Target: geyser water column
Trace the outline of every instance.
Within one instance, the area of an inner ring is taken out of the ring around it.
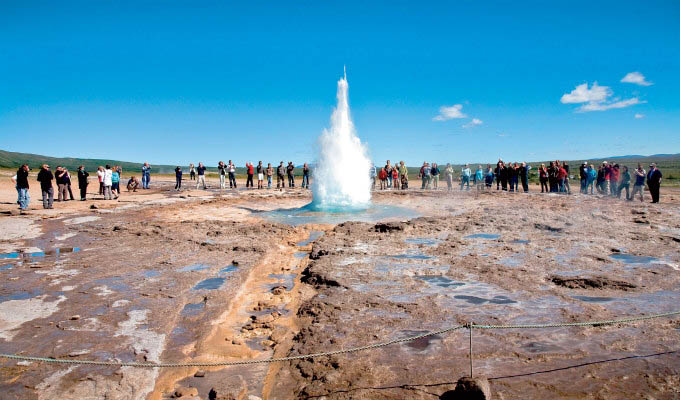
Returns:
[[[313,170],[313,181],[312,185],[313,197],[312,207],[319,210],[334,211],[345,211],[349,209],[360,209],[370,207],[371,191],[371,186],[369,170],[371,164],[365,147],[357,136],[351,118],[348,97],[348,86],[346,74],[337,83],[337,106],[332,113],[330,128],[323,131],[318,140],[318,152],[315,166]]]

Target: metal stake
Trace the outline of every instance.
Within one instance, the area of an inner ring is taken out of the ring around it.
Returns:
[[[470,378],[473,378],[473,367],[472,348],[472,328],[473,322],[470,322],[468,326],[469,328],[469,353],[470,373]]]

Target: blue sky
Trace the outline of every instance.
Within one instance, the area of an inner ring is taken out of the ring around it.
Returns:
[[[524,2],[239,2],[106,1],[60,2],[3,1],[0,5],[0,149],[50,155],[116,159],[168,164],[207,163],[230,159],[242,164],[246,161],[313,161],[315,139],[328,124],[335,101],[336,83],[347,64],[351,106],[359,137],[368,144],[373,160],[404,160],[411,166],[427,161],[452,162],[510,160],[576,159],[601,156],[680,152],[680,2],[604,1]]]

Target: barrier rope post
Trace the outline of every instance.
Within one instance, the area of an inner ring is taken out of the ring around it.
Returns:
[[[469,355],[470,373],[470,377],[472,380],[473,376],[473,364],[472,343],[472,330],[474,322],[473,324],[472,320],[469,324],[467,324],[469,331]]]

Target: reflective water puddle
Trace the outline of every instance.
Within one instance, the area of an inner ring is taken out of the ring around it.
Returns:
[[[193,290],[216,290],[220,288],[225,282],[225,278],[219,277],[215,278],[211,278],[207,279],[201,281],[193,287]]]
[[[479,234],[474,234],[463,237],[466,239],[484,239],[495,240],[500,238],[502,236],[499,234],[477,233]]]
[[[654,263],[660,261],[657,258],[649,256],[641,256],[623,253],[616,253],[609,255],[609,257],[622,262],[626,264],[647,264]]]
[[[295,244],[299,247],[302,247],[307,245],[316,240],[322,236],[324,232],[322,231],[311,231],[309,236],[308,239],[302,241]]]
[[[441,239],[431,238],[408,238],[404,240],[404,242],[410,244],[423,245],[430,246],[434,246],[442,242],[442,240]]]

